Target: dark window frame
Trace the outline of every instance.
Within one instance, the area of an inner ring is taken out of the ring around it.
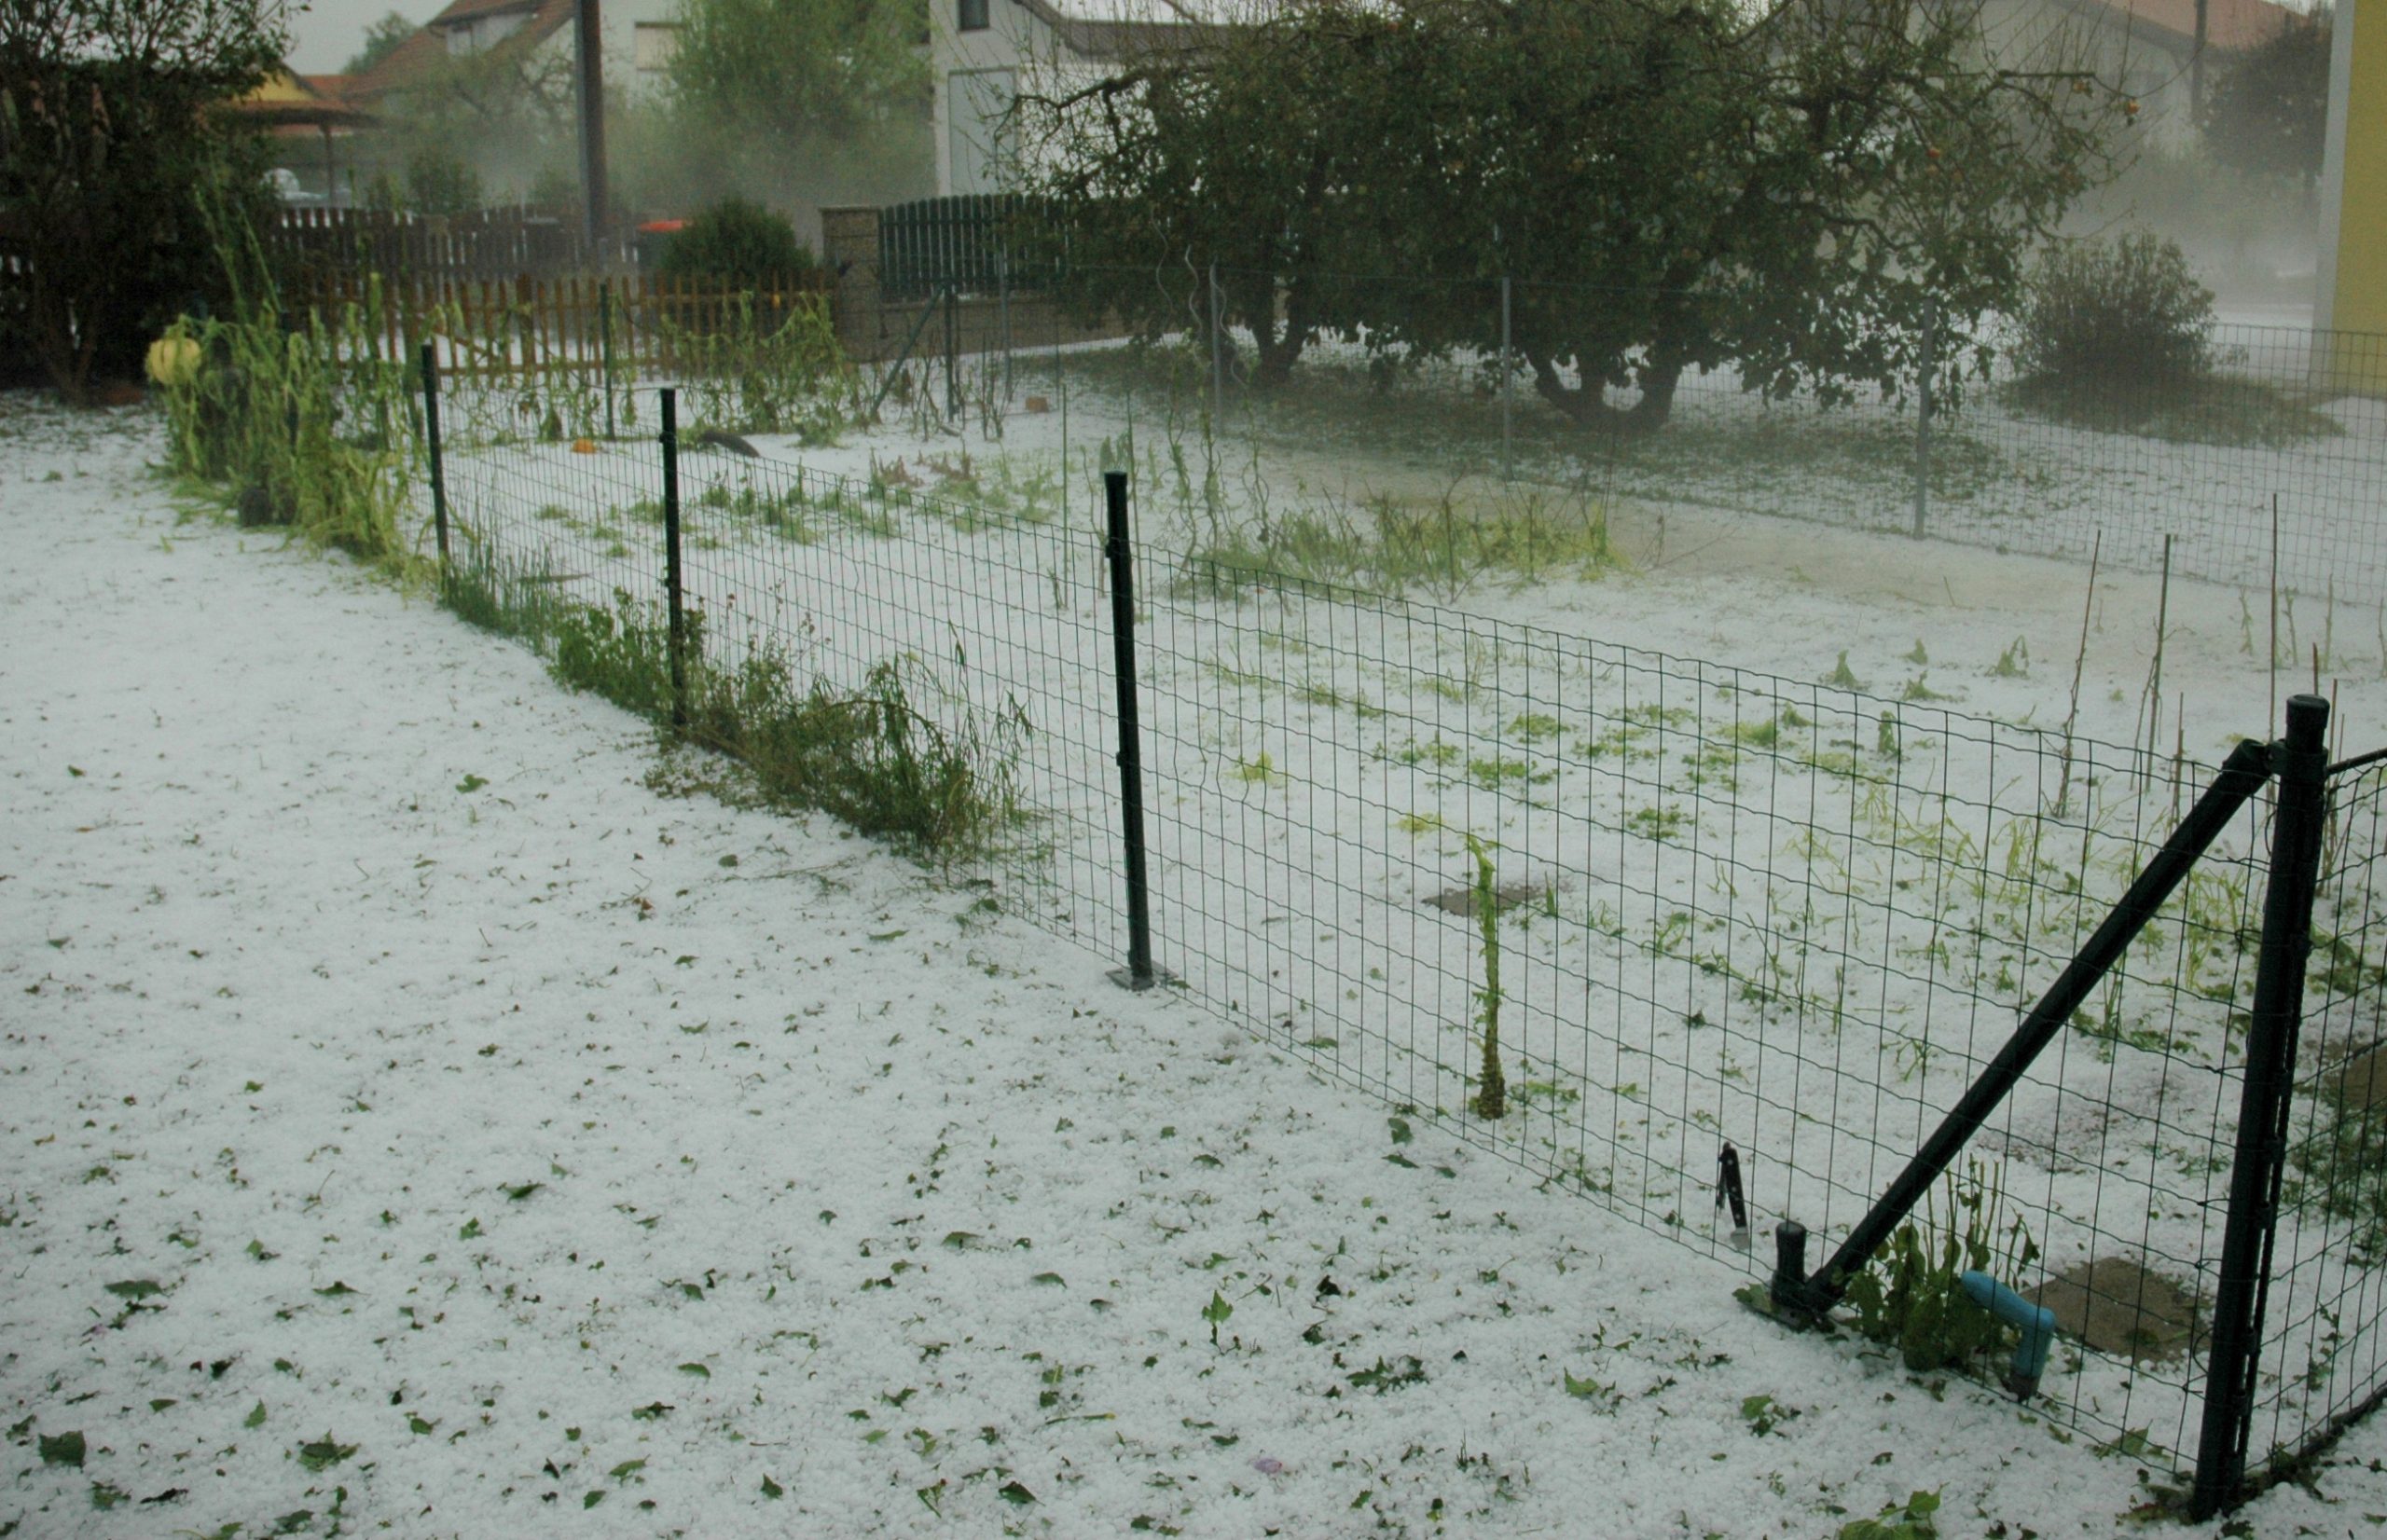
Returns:
[[[957,31],[964,33],[989,29],[990,24],[990,0],[957,0]]]

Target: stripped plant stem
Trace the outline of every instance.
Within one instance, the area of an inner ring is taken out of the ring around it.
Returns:
[[[1472,833],[1466,840],[1475,861],[1474,908],[1483,956],[1484,982],[1477,996],[1481,1010],[1482,1060],[1476,1111],[1487,1120],[1499,1120],[1506,1112],[1506,1081],[1499,1056],[1498,1031],[1500,1008],[1504,998],[1499,977],[1500,943],[1497,931],[1498,898],[1491,846]]]

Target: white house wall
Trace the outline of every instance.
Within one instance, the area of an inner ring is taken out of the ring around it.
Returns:
[[[985,0],[988,26],[966,32],[959,29],[960,0],[930,0],[931,21],[930,53],[934,84],[932,119],[936,186],[940,195],[989,189],[957,186],[954,148],[956,98],[970,94],[957,89],[954,77],[1010,70],[1020,90],[1031,89],[1041,73],[1030,68],[1031,61],[1048,60],[1062,50],[1058,39],[1048,26],[1014,0]]]
[[[930,63],[934,83],[933,131],[939,194],[996,190],[985,185],[968,185],[968,165],[957,178],[955,103],[990,101],[993,92],[955,88],[956,75],[985,78],[1008,71],[1016,92],[1057,95],[1096,83],[1121,67],[1122,60],[1093,57],[1071,47],[1042,16],[1016,0],[987,0],[987,26],[965,32],[959,29],[960,0],[931,0]],[[1248,16],[1273,4],[1275,0],[1041,0],[1042,8],[1069,23],[1136,23],[1175,27],[1228,15]]]

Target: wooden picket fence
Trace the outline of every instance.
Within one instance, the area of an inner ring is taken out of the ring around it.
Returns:
[[[376,271],[456,279],[508,279],[526,272],[548,276],[588,270],[619,254],[617,241],[602,241],[603,250],[591,250],[577,215],[570,212],[503,207],[437,217],[360,209],[285,208],[260,233],[270,254],[283,271],[323,273]]]
[[[576,373],[675,373],[719,356],[691,340],[736,334],[768,337],[804,309],[827,318],[831,284],[824,274],[793,274],[748,288],[704,281],[647,275],[481,280],[381,278],[333,271],[286,297],[298,309],[312,309],[337,337],[348,359],[411,364],[424,342],[433,343],[441,371],[449,377],[498,379]]]

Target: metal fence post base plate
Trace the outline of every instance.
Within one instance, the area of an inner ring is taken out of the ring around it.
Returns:
[[[1107,977],[1115,984],[1131,992],[1146,992],[1159,986],[1179,986],[1182,981],[1164,970],[1156,969],[1149,973],[1139,975],[1131,968],[1122,968],[1108,971]]]

